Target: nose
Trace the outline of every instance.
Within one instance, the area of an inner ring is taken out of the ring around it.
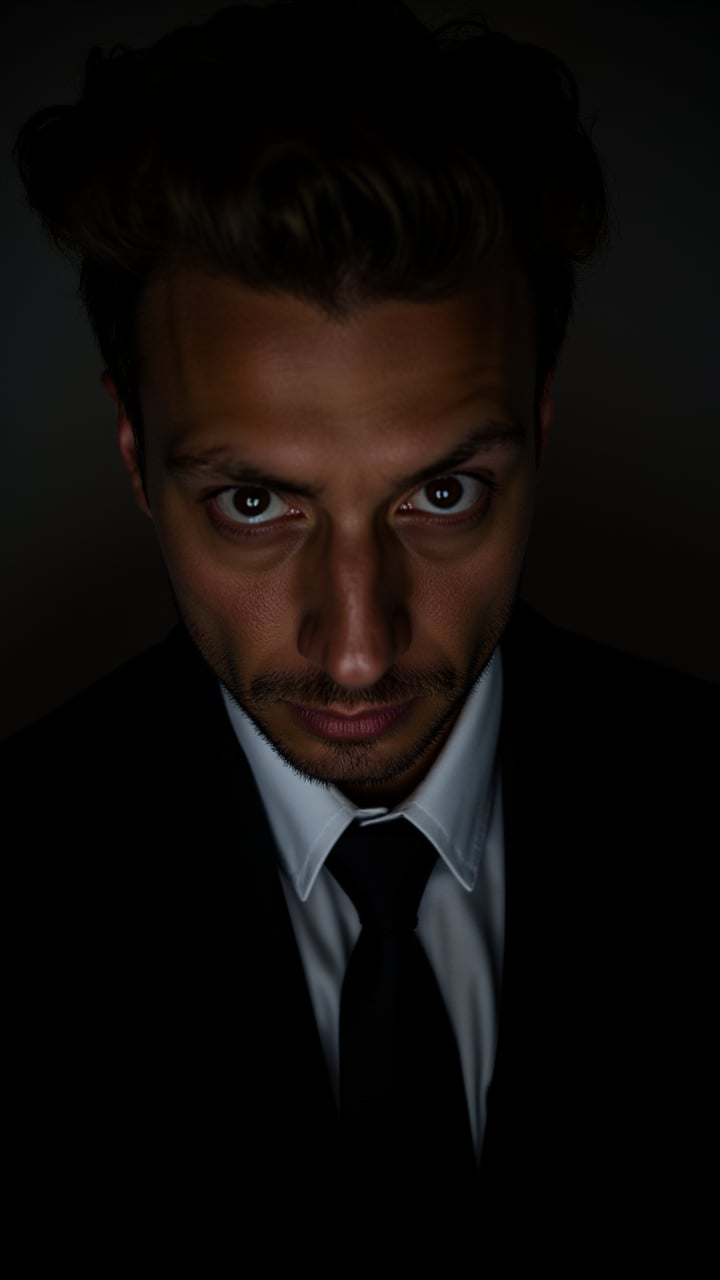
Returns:
[[[336,535],[328,538],[326,545],[308,563],[304,584],[304,601],[298,635],[298,649],[303,658],[319,667],[338,684],[350,689],[369,688],[408,650],[411,638],[410,622],[406,601],[406,586],[397,548],[371,536]]]

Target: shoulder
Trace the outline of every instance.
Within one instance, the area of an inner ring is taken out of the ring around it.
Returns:
[[[135,736],[144,724],[172,712],[173,708],[184,702],[194,709],[198,698],[206,698],[218,683],[205,665],[179,624],[164,638],[109,672],[53,711],[5,739],[0,746],[4,758],[53,750],[57,742],[67,743],[77,739],[97,740],[103,726]]]
[[[720,686],[626,653],[554,625],[524,604],[519,604],[502,640],[504,683],[503,734],[507,758],[520,763],[525,779],[531,772],[539,787],[553,792],[567,809],[595,813],[597,823],[613,824],[619,814],[641,821],[645,814],[667,814],[667,821],[697,833],[703,823],[715,827],[717,819],[714,799],[720,762]]]
[[[11,736],[0,745],[0,766],[4,783],[3,826],[12,830],[47,832],[54,814],[58,832],[69,830],[72,823],[79,823],[85,833],[116,820],[121,826],[125,815],[133,814],[135,822],[143,809],[156,811],[171,789],[176,803],[200,784],[213,767],[213,753],[240,753],[222,702],[218,681],[201,659],[179,626],[160,642],[116,669],[39,721]]]
[[[522,696],[536,711],[552,709],[553,717],[582,719],[585,724],[634,723],[664,737],[677,735],[717,742],[720,737],[720,685],[612,647],[548,621],[540,612],[521,601],[517,605],[503,639],[502,650],[510,693]]]
[[[556,939],[565,937],[566,952],[589,955],[588,944],[601,957],[605,940],[612,938],[612,960],[617,975],[627,963],[638,993],[638,1008],[649,999],[684,1011],[688,993],[684,975],[690,974],[699,1000],[708,999],[705,1011],[698,1013],[697,1034],[709,1043],[707,1009],[716,1018],[716,995],[706,992],[705,976],[717,973],[718,914],[720,910],[720,828],[716,781],[720,767],[720,691],[716,685],[612,648],[550,624],[534,612],[521,607],[509,626],[503,644],[504,706],[501,742],[505,831],[516,889]],[[602,984],[610,970],[600,969]]]

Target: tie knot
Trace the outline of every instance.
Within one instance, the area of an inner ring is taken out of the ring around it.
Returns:
[[[355,822],[344,832],[328,856],[326,866],[351,899],[365,928],[374,928],[384,932],[415,928],[420,901],[437,855],[429,840],[412,824],[403,817],[388,822],[363,826]]]

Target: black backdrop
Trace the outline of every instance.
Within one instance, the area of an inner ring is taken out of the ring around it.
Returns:
[[[693,0],[654,2],[497,0],[436,3],[415,0],[416,12],[435,23],[463,12],[483,16],[510,35],[545,45],[568,61],[580,84],[584,112],[606,167],[613,210],[612,247],[603,260],[582,274],[576,316],[557,375],[557,418],[541,481],[534,531],[523,578],[523,594],[553,619],[624,649],[720,681],[720,535],[717,323],[720,202],[717,147],[720,5]],[[141,2],[6,0],[0,20],[1,80],[2,282],[2,629],[0,734],[26,723],[164,633],[174,616],[151,526],[134,507],[115,446],[113,410],[99,384],[100,360],[77,302],[72,270],[51,250],[25,204],[8,155],[18,126],[36,108],[77,95],[85,55],[92,45],[146,44],[180,21],[199,21],[221,5],[207,0],[145,0]]]

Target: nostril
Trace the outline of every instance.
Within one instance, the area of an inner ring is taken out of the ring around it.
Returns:
[[[408,650],[411,638],[409,619],[405,610],[395,608],[390,615],[379,611],[362,615],[331,607],[322,612],[316,611],[303,617],[298,630],[298,651],[302,657],[320,668],[337,683],[347,688],[369,687],[377,682]]]

